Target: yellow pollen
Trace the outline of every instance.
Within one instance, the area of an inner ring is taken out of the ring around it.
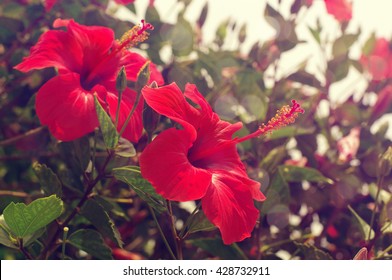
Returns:
[[[151,29],[149,30],[153,30],[153,26],[151,24],[147,23],[146,24],[144,20],[142,20],[142,25],[137,25],[132,28],[123,34],[123,35],[119,41],[121,48],[131,48],[140,43],[148,39],[149,34],[146,30]]]

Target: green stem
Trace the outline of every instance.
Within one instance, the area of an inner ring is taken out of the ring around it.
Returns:
[[[163,240],[163,241],[169,252],[169,253],[174,260],[178,260],[177,259],[174,254],[161,228],[154,211],[152,207],[151,206],[147,204],[148,207],[150,211],[157,226],[159,232]]]
[[[26,258],[31,260],[34,259],[31,255],[26,249],[27,248],[24,248],[23,240],[21,237],[18,241],[19,245],[19,248],[20,250]]]
[[[307,234],[297,239],[288,239],[269,244],[262,247],[261,250],[263,252],[265,252],[270,249],[274,247],[280,246],[286,244],[296,241],[297,241],[309,238],[313,236],[312,234]]]
[[[119,133],[119,137],[121,137],[121,136],[124,132],[133,114],[137,107],[140,100],[141,95],[141,91],[140,93],[137,93],[137,96],[133,106],[131,110],[131,111],[127,117],[127,118],[124,123]]]
[[[177,232],[175,226],[174,216],[173,213],[171,203],[168,199],[167,201],[167,206],[169,213],[169,220],[170,226],[172,233],[174,241],[176,245],[177,259],[181,260],[183,259],[182,252],[182,240],[178,237]]]
[[[69,229],[68,227],[64,227],[63,229],[63,233],[62,248],[62,260],[66,259],[65,258],[65,249],[67,237]]]
[[[375,218],[375,215],[377,210],[378,204],[378,200],[381,190],[381,188],[383,184],[384,176],[381,175],[378,179],[377,182],[377,191],[375,199],[375,202],[371,218],[370,225],[369,229],[368,236],[367,240],[370,241],[371,234]]]
[[[97,141],[97,139],[98,135],[97,130],[96,128],[94,131],[93,145],[94,145],[92,157],[92,169],[91,174],[93,178],[95,174],[96,155]]]
[[[119,91],[118,96],[118,102],[116,111],[115,126],[117,129],[119,118],[120,109],[122,97],[122,92]]]
[[[387,248],[380,253],[381,254],[374,259],[380,259],[384,257],[388,252],[392,250],[392,243],[391,245],[387,247]]]
[[[61,223],[59,225],[56,231],[51,238],[48,244],[40,254],[40,259],[47,259],[49,253],[52,247],[55,243],[64,227],[68,226],[72,219],[77,215],[84,204],[88,199],[91,192],[98,182],[105,177],[105,172],[106,168],[114,154],[114,151],[110,151],[106,159],[97,176],[93,181],[89,180],[87,183],[87,187],[85,192],[83,196],[80,200],[78,204],[74,207],[72,211],[66,219]]]
[[[180,239],[184,239],[187,235],[187,232],[184,231],[187,230],[188,226],[192,223],[194,218],[196,214],[200,209],[201,205],[201,202],[199,202],[191,214],[186,221],[185,224],[178,235]]]

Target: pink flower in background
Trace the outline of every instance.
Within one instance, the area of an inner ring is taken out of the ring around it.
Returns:
[[[351,129],[349,135],[346,136],[340,139],[337,144],[338,146],[338,151],[339,153],[338,158],[340,162],[345,163],[351,160],[356,156],[360,143],[359,135],[360,135],[360,127],[356,127]]]
[[[113,0],[118,4],[125,5],[130,4],[135,2],[135,0]]]
[[[44,3],[45,9],[47,12],[51,10],[54,5],[56,4],[57,0],[44,0]]]
[[[375,104],[372,109],[371,118],[374,120],[380,117],[385,113],[389,111],[388,110],[392,105],[392,85],[388,85],[382,89],[378,94],[377,100]]]
[[[50,30],[41,35],[36,45],[31,48],[30,55],[14,68],[25,73],[34,69],[41,69],[49,67],[57,67],[59,74],[48,81],[40,88],[36,97],[36,110],[38,117],[43,125],[47,125],[51,133],[58,139],[64,141],[71,141],[91,132],[99,125],[94,104],[94,95],[96,95],[99,101],[113,119],[115,118],[118,99],[115,83],[116,77],[120,69],[124,65],[128,81],[136,81],[138,71],[148,61],[138,54],[128,51],[127,47],[147,37],[144,31],[152,26],[143,23],[142,27],[136,26],[119,42],[114,40],[114,31],[106,27],[80,25],[72,20],[66,20],[56,19],[53,24],[54,28],[63,28],[67,30]],[[141,101],[138,105],[127,128],[124,132],[123,137],[133,142],[137,142],[142,133],[142,118],[143,102]],[[123,93],[120,109],[118,129],[121,128],[132,108],[136,98],[136,92],[128,88]],[[157,81],[159,85],[163,83],[163,79],[160,73],[156,70],[155,65],[150,64],[151,81]]]
[[[376,81],[380,81],[385,79],[392,78],[392,44],[384,38],[378,38],[375,42],[374,46],[372,50],[369,54],[364,54],[361,56],[360,61],[364,68],[372,75],[372,79]]]
[[[340,22],[346,22],[352,19],[352,2],[348,0],[324,0],[326,7],[328,13],[332,15]]]

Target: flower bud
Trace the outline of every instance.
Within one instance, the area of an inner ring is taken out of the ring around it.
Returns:
[[[153,133],[156,129],[158,125],[160,117],[160,115],[156,112],[146,103],[144,104],[143,115],[143,125],[148,135],[149,139],[151,139]],[[155,81],[149,86],[152,88],[156,88],[158,87]]]
[[[127,79],[124,65],[119,72],[116,78],[116,89],[120,95],[126,88],[127,86]]]

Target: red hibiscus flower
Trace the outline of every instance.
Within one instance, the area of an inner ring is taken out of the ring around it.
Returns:
[[[392,85],[388,85],[382,89],[378,94],[377,100],[372,109],[371,116],[371,120],[375,120],[380,117],[389,110],[392,106]]]
[[[119,42],[114,40],[114,34],[112,30],[105,27],[80,25],[72,20],[66,20],[56,19],[53,25],[56,28],[63,27],[67,30],[51,30],[44,33],[39,39],[37,44],[31,48],[30,55],[14,68],[23,72],[50,67],[58,68],[59,75],[51,79],[40,88],[36,97],[36,110],[38,117],[43,125],[47,125],[52,134],[58,139],[64,141],[71,141],[91,132],[99,125],[94,106],[94,94],[96,94],[99,101],[113,119],[115,119],[118,97],[115,85],[115,79],[120,69],[124,65],[128,81],[135,81],[139,70],[146,63],[146,59],[141,56],[125,49],[148,36],[145,31],[152,26],[143,23],[143,27],[135,27]],[[141,100],[132,116],[129,125],[124,132],[123,137],[133,142],[137,142],[142,133],[142,114],[143,104]],[[136,92],[128,88],[123,92],[120,110],[118,128],[120,130],[132,108],[136,97]],[[159,84],[163,83],[162,76],[151,63],[151,81],[155,81]]]
[[[360,59],[361,63],[367,71],[371,74],[374,81],[378,81],[383,80],[388,78],[392,78],[392,44],[384,38],[380,38],[376,40],[376,41],[372,50],[369,54],[363,54]]]
[[[352,19],[352,4],[353,3],[348,0],[324,0],[326,7],[328,13],[332,15],[340,22],[346,22]]]
[[[140,166],[142,175],[151,182],[157,192],[167,199],[178,201],[185,201],[201,199],[203,211],[209,220],[219,228],[224,243],[229,244],[242,240],[250,236],[259,214],[252,200],[264,201],[265,197],[260,190],[260,184],[249,178],[237,152],[236,144],[264,133],[272,129],[294,121],[299,112],[304,112],[296,102],[293,108],[286,107],[282,108],[274,119],[254,133],[242,138],[236,138],[232,139],[232,135],[242,127],[242,123],[231,124],[220,119],[194,85],[187,84],[184,95],[174,83],[167,86],[156,88],[146,87],[141,91],[147,104],[159,113],[178,123],[182,129],[170,128],[160,133],[146,148],[140,158]],[[187,102],[186,98],[195,103],[196,107]]]

